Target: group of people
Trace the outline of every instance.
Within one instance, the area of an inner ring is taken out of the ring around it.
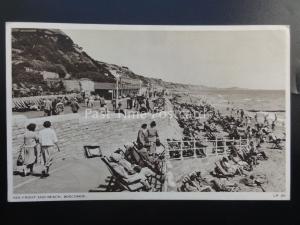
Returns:
[[[136,164],[131,163],[125,156],[125,155],[121,149],[119,149],[112,153],[109,157],[109,163],[110,165],[119,176],[127,182],[130,183],[137,181],[141,182],[144,186],[145,190],[147,191],[151,190],[150,177],[155,175],[155,174],[152,170],[147,167],[142,167]],[[127,145],[127,149],[131,146]]]
[[[226,179],[211,179],[207,177],[203,177],[202,172],[198,170],[191,172],[191,173],[184,176],[178,188],[179,193],[180,192],[234,192],[239,190],[239,187],[237,183],[229,181]]]
[[[190,157],[188,156],[200,155],[199,150],[208,147],[201,142],[205,136],[205,140],[218,141],[218,148],[222,149],[223,153],[227,152],[229,154],[216,162],[216,165],[212,173],[217,179],[213,182],[215,186],[219,183],[219,179],[237,176],[243,177],[248,176],[255,166],[259,164],[259,160],[267,160],[268,156],[262,149],[262,143],[269,143],[273,144],[272,148],[280,148],[280,142],[285,139],[277,138],[274,133],[277,126],[277,116],[275,112],[273,121],[270,119],[268,114],[264,114],[263,122],[259,122],[257,113],[252,116],[248,115],[243,109],[233,109],[227,108],[228,114],[221,115],[221,112],[203,100],[199,105],[194,104],[180,103],[175,98],[171,100],[178,124],[183,130],[184,137],[182,141],[174,141],[169,140],[170,154],[171,158]],[[190,179],[184,179],[180,188],[186,191],[191,191],[200,190],[194,183],[194,176],[191,176]],[[226,137],[230,140],[234,140],[241,141],[241,139],[246,139],[248,144],[242,147],[236,142],[230,142],[222,141],[219,136]],[[216,146],[211,149],[217,150]],[[186,142],[184,139],[192,140]],[[201,117],[196,115],[206,115]],[[195,147],[195,142],[199,148]],[[193,141],[193,147],[191,144]],[[180,150],[175,150],[180,148]]]
[[[139,151],[142,154],[147,158],[149,158],[149,156],[154,155],[156,152],[156,147],[161,144],[160,141],[158,131],[156,128],[156,123],[157,122],[153,121],[150,123],[150,127],[148,129],[148,125],[145,123],[143,124],[138,132],[137,139],[136,144],[137,142],[137,147]]]
[[[165,109],[165,98],[161,97],[157,98],[153,98],[142,96],[144,95],[139,96],[135,95],[131,95],[127,100],[127,109],[133,109],[141,113],[147,113],[145,112],[156,113],[162,111]]]
[[[183,132],[184,136],[192,138],[197,138],[198,134],[201,130],[206,129],[207,125],[202,122],[201,123],[201,119],[205,117],[206,115],[214,110],[214,108],[209,104],[205,101],[202,101],[200,105],[191,104],[185,103],[180,103],[175,99],[177,98],[174,98],[170,100],[173,105],[173,109],[176,116],[177,121],[180,127],[183,128]]]
[[[167,141],[169,148],[170,148],[169,153],[170,158],[175,158],[186,157],[190,157],[194,156],[204,158],[202,157],[206,157],[206,154],[204,150],[204,149],[208,146],[203,144],[200,138],[195,138],[191,139],[188,137],[183,137],[182,140],[174,139],[167,139]]]
[[[215,124],[215,126],[219,126],[223,131],[228,133],[228,137],[231,138],[237,139],[241,138],[246,139],[253,141],[258,148],[260,148],[262,144],[268,142],[273,144],[272,148],[282,149],[281,142],[285,138],[278,138],[275,134],[276,127],[277,121],[277,115],[275,112],[273,120],[268,119],[269,115],[267,112],[263,117],[263,122],[259,122],[257,113],[252,117],[248,115],[241,109],[232,109],[230,115],[226,115],[224,116],[219,113],[212,113],[208,121],[211,124]]]
[[[85,96],[84,99],[84,103],[87,108],[94,108],[96,106],[96,102],[99,102],[100,110],[103,113],[107,113],[108,111],[107,104],[104,97],[97,94],[98,95],[94,95],[92,94],[88,96]]]
[[[34,165],[38,164],[42,164],[42,170],[39,172],[42,178],[49,176],[49,169],[53,162],[53,155],[56,150],[60,151],[60,150],[56,133],[51,127],[51,122],[46,120],[43,124],[43,129],[36,133],[36,124],[32,123],[28,125],[23,139],[23,143],[18,153],[17,162],[18,171],[24,176],[26,176],[34,173]]]
[[[204,101],[199,105],[183,103],[178,103],[175,98],[171,100],[178,124],[182,128],[184,136],[191,138],[202,138],[203,134],[209,140],[216,140],[217,138],[216,133],[222,132],[222,135],[232,139],[248,139],[254,142],[258,148],[262,145],[260,144],[267,142],[272,143],[274,148],[282,149],[281,148],[280,144],[285,138],[280,138],[275,135],[277,120],[277,115],[275,112],[273,121],[269,119],[269,114],[265,114],[263,122],[259,122],[257,113],[252,117],[249,115],[242,109],[227,108],[227,111],[231,111],[229,115],[222,115],[219,110],[216,109],[211,105]],[[200,121],[205,117],[200,117],[197,115],[204,115],[209,118],[205,121]]]
[[[164,146],[160,143],[155,121],[152,121],[149,128],[147,128],[147,124],[142,124],[141,128],[138,132],[137,141],[132,143],[128,143],[124,145],[125,151],[118,149],[111,154],[108,158],[108,161],[113,170],[127,182],[131,182],[140,181],[144,185],[145,191],[149,191],[154,188],[151,184],[152,178],[159,179],[162,188],[164,170],[163,172],[164,154]]]

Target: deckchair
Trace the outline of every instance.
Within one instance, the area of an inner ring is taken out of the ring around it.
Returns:
[[[144,155],[140,153],[137,149],[137,145],[134,141],[133,143],[134,145],[132,150],[133,150],[134,153],[139,156],[139,158],[141,162],[138,163],[141,164],[145,165],[151,169],[151,170],[157,174],[161,175],[162,174],[162,170],[158,170],[156,166],[155,167],[154,163],[146,159]],[[161,154],[161,155],[165,153],[165,151]],[[161,168],[163,168],[163,165],[161,165]],[[160,158],[160,155],[157,157]],[[161,163],[163,163],[162,160]]]
[[[215,166],[216,166],[214,170],[215,172],[215,174],[214,175],[218,177],[232,177],[233,175],[227,172],[222,166],[220,162],[221,161],[217,161],[216,163],[215,161]]]
[[[165,154],[165,150],[160,154],[157,156],[157,160],[155,162],[151,162],[145,158],[141,152],[139,152],[137,148],[137,145],[134,141],[133,143],[134,145],[132,149],[134,155],[137,155],[141,163],[148,167],[150,169],[155,173],[155,175],[150,177],[150,179],[148,180],[150,184],[154,186],[157,190],[162,191],[164,180],[165,178],[164,174],[164,170],[165,164],[163,159]]]
[[[111,175],[111,177],[107,186],[107,187],[106,191],[108,192],[120,190],[126,190],[132,192],[140,191],[144,189],[145,189],[145,185],[143,183],[142,184],[140,179],[136,180],[132,182],[129,182],[114,170],[114,169],[110,164],[109,160],[105,156],[100,159],[104,162],[108,169]]]

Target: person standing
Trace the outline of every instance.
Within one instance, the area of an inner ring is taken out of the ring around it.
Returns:
[[[125,113],[123,109],[122,108],[122,104],[120,101],[118,104],[117,110],[116,108],[115,113],[120,113],[124,115],[125,115]]]
[[[23,170],[24,176],[28,175],[33,173],[33,167],[36,162],[37,158],[37,150],[38,136],[36,132],[35,133],[36,125],[37,124],[31,123],[27,126],[27,130],[25,131],[24,138],[24,142],[23,151],[24,157]]]
[[[149,134],[147,135],[150,146],[149,152],[151,153],[149,154],[155,154],[156,150],[156,142],[159,141],[159,137],[158,132],[156,128],[156,123],[157,122],[153,121],[150,123],[150,127],[147,132]]]
[[[256,123],[258,123],[258,114],[256,112],[254,118]]]
[[[51,116],[52,108],[52,101],[50,99],[46,99],[44,105],[44,116]]]
[[[99,98],[100,106],[100,111],[104,111],[106,115],[107,113],[107,107],[104,97],[100,96]]]
[[[85,97],[84,100],[86,107],[89,107],[89,98],[87,97]]]
[[[148,112],[152,112],[152,110],[150,106],[150,102],[148,97],[146,100],[146,107]]]
[[[93,95],[90,95],[89,100],[89,107],[92,108],[94,107],[94,99]]]
[[[52,102],[52,115],[57,115],[56,106],[58,102],[58,99],[56,98],[54,98]]]
[[[240,112],[241,116],[242,120],[244,118],[244,114],[245,114],[243,109],[242,108]]]
[[[45,121],[43,125],[44,129],[39,132],[39,142],[41,146],[41,151],[42,163],[44,167],[43,171],[42,172],[42,178],[49,176],[49,169],[52,164],[53,160],[54,146],[56,146],[58,151],[60,151],[58,144],[58,141],[57,136],[55,132],[51,127],[51,122],[49,121]]]
[[[112,99],[111,102],[113,107],[113,111],[117,110],[116,109],[116,99]]]
[[[71,107],[71,109],[73,113],[77,113],[80,107],[78,103],[75,98],[73,99],[72,100],[70,105]]]
[[[147,124],[142,124],[141,129],[138,131],[137,140],[138,149],[141,149],[145,147],[148,141],[147,134],[148,136],[147,129]]]

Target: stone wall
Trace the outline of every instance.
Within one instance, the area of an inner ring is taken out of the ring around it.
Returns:
[[[176,121],[165,114],[157,114],[153,115],[149,114],[144,114],[142,118],[125,118],[116,114],[110,114],[110,118],[87,118],[82,114],[68,114],[48,117],[29,119],[23,116],[14,116],[12,123],[12,136],[13,154],[15,158],[19,148],[23,141],[23,137],[26,127],[30,123],[35,123],[37,126],[36,132],[43,128],[43,122],[47,120],[51,121],[52,125],[57,134],[59,140],[59,144],[62,150],[58,157],[72,157],[79,158],[83,157],[83,146],[87,144],[96,144],[100,145],[104,154],[108,154],[118,148],[123,148],[123,145],[136,140],[137,133],[142,123],[146,123],[149,124],[152,120],[156,121],[160,136],[161,141],[164,142],[168,138],[178,138],[181,134]]]

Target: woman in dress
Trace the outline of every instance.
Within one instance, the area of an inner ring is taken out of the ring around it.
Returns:
[[[51,127],[51,122],[49,121],[45,121],[43,125],[44,127],[44,129],[39,132],[39,142],[41,146],[41,151],[42,163],[44,167],[43,171],[42,172],[42,178],[45,177],[49,176],[49,169],[52,164],[53,159],[54,147],[55,146],[56,146],[58,151],[60,151],[59,147],[57,142],[58,142],[57,136],[55,132]]]
[[[33,173],[33,167],[36,162],[37,156],[37,150],[38,136],[35,131],[36,126],[37,125],[32,123],[27,126],[27,129],[24,136],[24,144],[23,149],[24,157],[23,170],[24,176],[28,175]]]

